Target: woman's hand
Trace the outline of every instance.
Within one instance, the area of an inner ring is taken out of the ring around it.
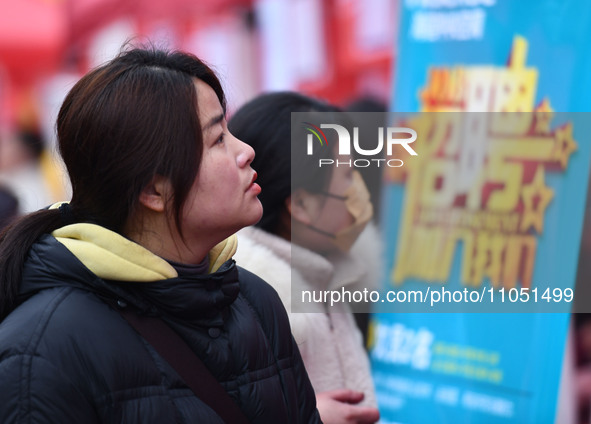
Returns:
[[[316,394],[317,406],[321,419],[324,424],[372,424],[377,422],[380,416],[379,411],[373,407],[362,406],[356,405],[364,399],[364,393],[348,389],[332,390]]]

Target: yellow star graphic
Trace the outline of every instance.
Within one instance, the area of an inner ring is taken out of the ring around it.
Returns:
[[[546,186],[544,180],[544,170],[542,166],[538,166],[534,178],[530,184],[523,186],[521,195],[523,200],[524,208],[520,228],[522,232],[528,231],[532,225],[539,235],[542,233],[543,229],[544,214],[547,207],[553,197],[553,190]]]
[[[561,127],[556,129],[555,134],[555,143],[553,152],[554,154],[554,159],[559,161],[563,169],[567,168],[569,158],[571,154],[577,150],[577,144],[574,140],[572,134],[572,123],[569,123]]]
[[[546,134],[550,133],[550,123],[554,115],[553,110],[548,99],[544,98],[542,102],[534,110],[534,122],[535,120],[534,132],[538,134]]]

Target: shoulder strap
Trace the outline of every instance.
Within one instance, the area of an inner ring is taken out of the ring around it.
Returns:
[[[242,411],[195,353],[189,347],[183,339],[162,320],[154,317],[140,316],[128,309],[115,307],[136,331],[148,341],[165,360],[170,364],[199,399],[206,403],[211,408],[223,419],[225,423],[248,424],[248,421]]]

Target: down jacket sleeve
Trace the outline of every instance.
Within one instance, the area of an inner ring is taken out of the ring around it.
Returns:
[[[0,423],[6,424],[25,423],[35,424],[40,423],[62,423],[66,424],[83,423],[93,424],[100,422],[95,409],[87,397],[87,392],[81,389],[78,384],[70,379],[39,351],[40,344],[45,346],[43,336],[55,306],[61,304],[71,290],[58,290],[52,295],[41,294],[15,311],[5,319],[0,327]]]
[[[291,333],[288,315],[277,292],[269,285],[249,271],[239,267],[242,292],[253,305],[260,317],[261,325],[264,329],[274,350],[275,355],[279,363],[286,356],[290,357],[291,366],[283,371],[284,395],[290,410],[289,416],[293,418],[293,423],[312,424],[321,423],[320,417],[316,407],[316,401],[315,394],[296,343]]]
[[[79,389],[64,377],[54,366],[44,359],[35,355],[19,354],[4,359],[0,363],[0,380],[1,384],[0,393],[0,422],[5,424],[20,423],[38,424],[53,423],[73,424],[78,423],[98,424],[99,420],[92,407]]]
[[[308,423],[322,423],[316,405],[316,400],[314,391],[305,369],[303,361],[295,341],[292,336],[292,344],[294,348],[293,354],[295,375],[301,377],[297,379],[297,389],[299,393],[311,393],[312,397],[307,397],[300,405],[300,413],[308,421],[302,421]]]

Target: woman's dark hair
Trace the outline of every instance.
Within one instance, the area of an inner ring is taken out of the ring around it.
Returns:
[[[176,225],[181,235],[180,219],[183,205],[199,169],[202,152],[202,131],[197,112],[197,96],[194,79],[202,80],[214,90],[225,113],[225,97],[218,78],[208,66],[193,55],[181,52],[169,52],[153,48],[130,48],[105,64],[91,71],[77,82],[66,97],[57,117],[57,134],[60,153],[68,170],[73,192],[70,208],[74,222],[91,222],[121,233],[128,219],[137,207],[140,192],[157,174],[166,177],[171,181],[174,195],[171,201],[171,209]],[[0,320],[14,308],[24,262],[28,251],[37,238],[64,225],[63,213],[56,209],[39,211],[21,218],[0,235]]]
[[[312,162],[302,148],[292,148],[292,130],[299,135],[294,138],[305,140],[305,129],[301,128],[292,128],[292,112],[300,112],[319,113],[326,118],[326,112],[336,116],[341,109],[322,101],[293,92],[275,92],[261,95],[242,106],[230,119],[228,127],[232,134],[255,149],[255,157],[251,165],[258,174],[257,183],[263,188],[259,197],[263,207],[263,217],[255,226],[272,233],[277,233],[280,217],[287,199],[293,191],[301,188],[314,193],[327,189],[332,173],[332,167],[317,167],[318,161]],[[331,149],[318,149],[314,157],[332,158],[333,154]]]

